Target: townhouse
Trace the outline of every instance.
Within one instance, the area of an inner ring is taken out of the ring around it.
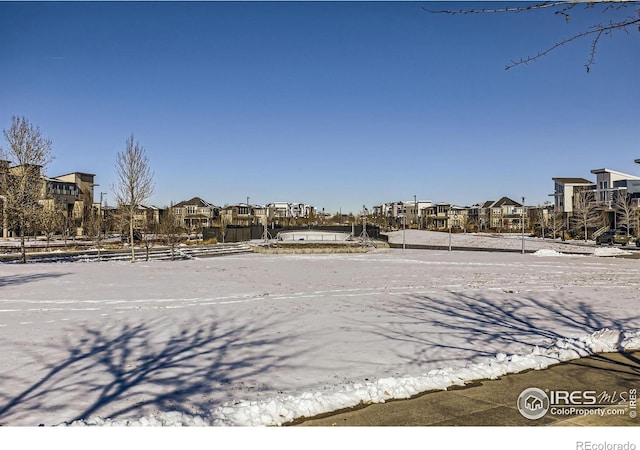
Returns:
[[[619,228],[619,217],[621,213],[621,204],[627,211],[627,215],[636,217],[636,224],[630,223],[629,217],[623,219],[622,221],[627,230],[631,229],[638,230],[638,216],[640,216],[640,177],[626,173],[606,168],[590,170],[595,177],[595,182],[584,178],[551,178],[554,182],[554,193],[549,195],[554,196],[554,210],[562,215],[562,221],[569,227],[570,220],[577,214],[590,215],[588,234],[593,238],[609,229]],[[640,164],[640,159],[634,159],[635,163]],[[623,205],[628,202],[628,206]]]

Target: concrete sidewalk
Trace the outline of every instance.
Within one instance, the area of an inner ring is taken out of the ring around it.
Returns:
[[[341,412],[298,421],[295,425],[306,426],[550,426],[639,426],[640,419],[634,416],[640,405],[634,407],[629,397],[633,395],[633,390],[640,390],[640,352],[625,353],[605,353],[556,365],[544,370],[533,370],[505,376],[497,380],[481,380],[462,387],[453,387],[446,391],[432,391],[410,399],[393,401],[382,404],[374,404]],[[550,410],[542,418],[534,420],[523,417],[517,408],[517,400],[523,390],[532,387],[538,388],[548,393],[552,391],[596,391],[598,403],[612,405],[593,409],[596,413],[588,414],[561,415]],[[624,410],[622,415],[612,413]],[[620,405],[620,399],[627,399]]]

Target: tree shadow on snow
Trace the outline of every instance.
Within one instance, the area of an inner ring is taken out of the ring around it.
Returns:
[[[500,294],[492,297],[471,295],[451,292],[445,298],[422,295],[410,296],[407,300],[394,305],[392,312],[394,318],[384,324],[376,324],[374,333],[379,336],[411,344],[418,348],[416,355],[402,355],[415,363],[430,361],[436,353],[440,361],[453,361],[459,359],[461,351],[474,359],[479,356],[494,357],[499,349],[509,348],[526,348],[529,352],[532,345],[547,346],[567,337],[591,334],[604,328],[619,330],[628,329],[628,322],[637,321],[639,315],[619,320],[596,311],[586,303],[567,298],[555,297],[542,300],[529,296],[523,296],[513,293]]]
[[[151,324],[124,325],[121,329],[108,332],[85,328],[83,337],[77,342],[66,342],[64,346],[67,357],[54,364],[50,364],[40,380],[12,397],[0,394],[0,418],[9,421],[14,409],[33,411],[66,407],[60,403],[73,401],[74,411],[82,410],[68,422],[89,418],[95,414],[114,419],[141,408],[163,411],[178,411],[189,414],[204,414],[211,408],[207,395],[227,384],[285,366],[285,356],[279,356],[273,351],[277,347],[281,348],[283,337],[269,337],[269,325],[265,319],[259,327],[227,326],[222,327],[215,323],[193,329],[183,328],[166,340],[162,339]],[[3,383],[9,384],[12,380],[4,379]]]
[[[67,275],[66,273],[35,273],[37,274],[18,275],[0,276],[0,288],[15,285],[19,285],[44,279],[61,277]]]

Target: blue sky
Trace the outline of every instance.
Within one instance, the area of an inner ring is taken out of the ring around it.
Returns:
[[[548,11],[526,13],[455,16],[425,13],[421,8],[465,7],[465,3],[405,2],[199,2],[191,3],[1,2],[0,7],[0,128],[8,127],[13,115],[25,116],[53,140],[55,159],[46,172],[52,176],[77,171],[96,173],[97,191],[110,193],[115,177],[115,158],[131,133],[147,149],[157,188],[149,203],[161,206],[198,196],[219,205],[241,202],[264,203],[275,201],[305,202],[330,212],[354,212],[387,201],[421,199],[466,205],[507,196],[535,205],[550,199],[554,176],[593,178],[589,170],[606,167],[640,176],[640,137],[640,92],[637,81],[640,71],[640,38],[622,33],[602,39],[592,73],[585,72],[590,40],[571,43],[537,62],[505,71],[506,63],[530,55],[602,19],[601,9],[575,10],[570,23]]]

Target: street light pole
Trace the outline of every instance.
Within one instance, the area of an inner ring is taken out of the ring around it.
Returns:
[[[524,215],[525,207],[524,205],[525,199],[524,195],[522,198],[522,207],[521,220],[522,240],[522,254],[526,253],[525,252],[525,248],[524,231]]]
[[[250,222],[251,217],[250,210],[249,202],[250,198],[251,197],[247,196],[247,223],[250,228],[251,224],[251,220]],[[249,232],[250,234],[252,233],[250,232]]]
[[[403,250],[406,250],[406,241],[405,237],[406,231],[406,212],[403,217]]]
[[[417,197],[414,193],[414,203],[416,219],[418,225],[418,229],[420,229],[420,221],[418,208]]]
[[[101,229],[103,226],[103,222],[105,218],[104,216],[103,201],[103,197],[104,197],[108,196],[106,192],[101,192],[100,195],[100,221]],[[106,235],[106,231],[105,229],[105,233]]]
[[[449,239],[448,251],[451,252],[452,247],[451,244],[452,236],[451,217],[452,210],[449,208],[447,220],[448,223]]]
[[[549,218],[549,214],[548,216],[550,202],[545,200],[544,204],[544,208],[542,211],[542,238],[544,242],[545,236],[545,229]]]

